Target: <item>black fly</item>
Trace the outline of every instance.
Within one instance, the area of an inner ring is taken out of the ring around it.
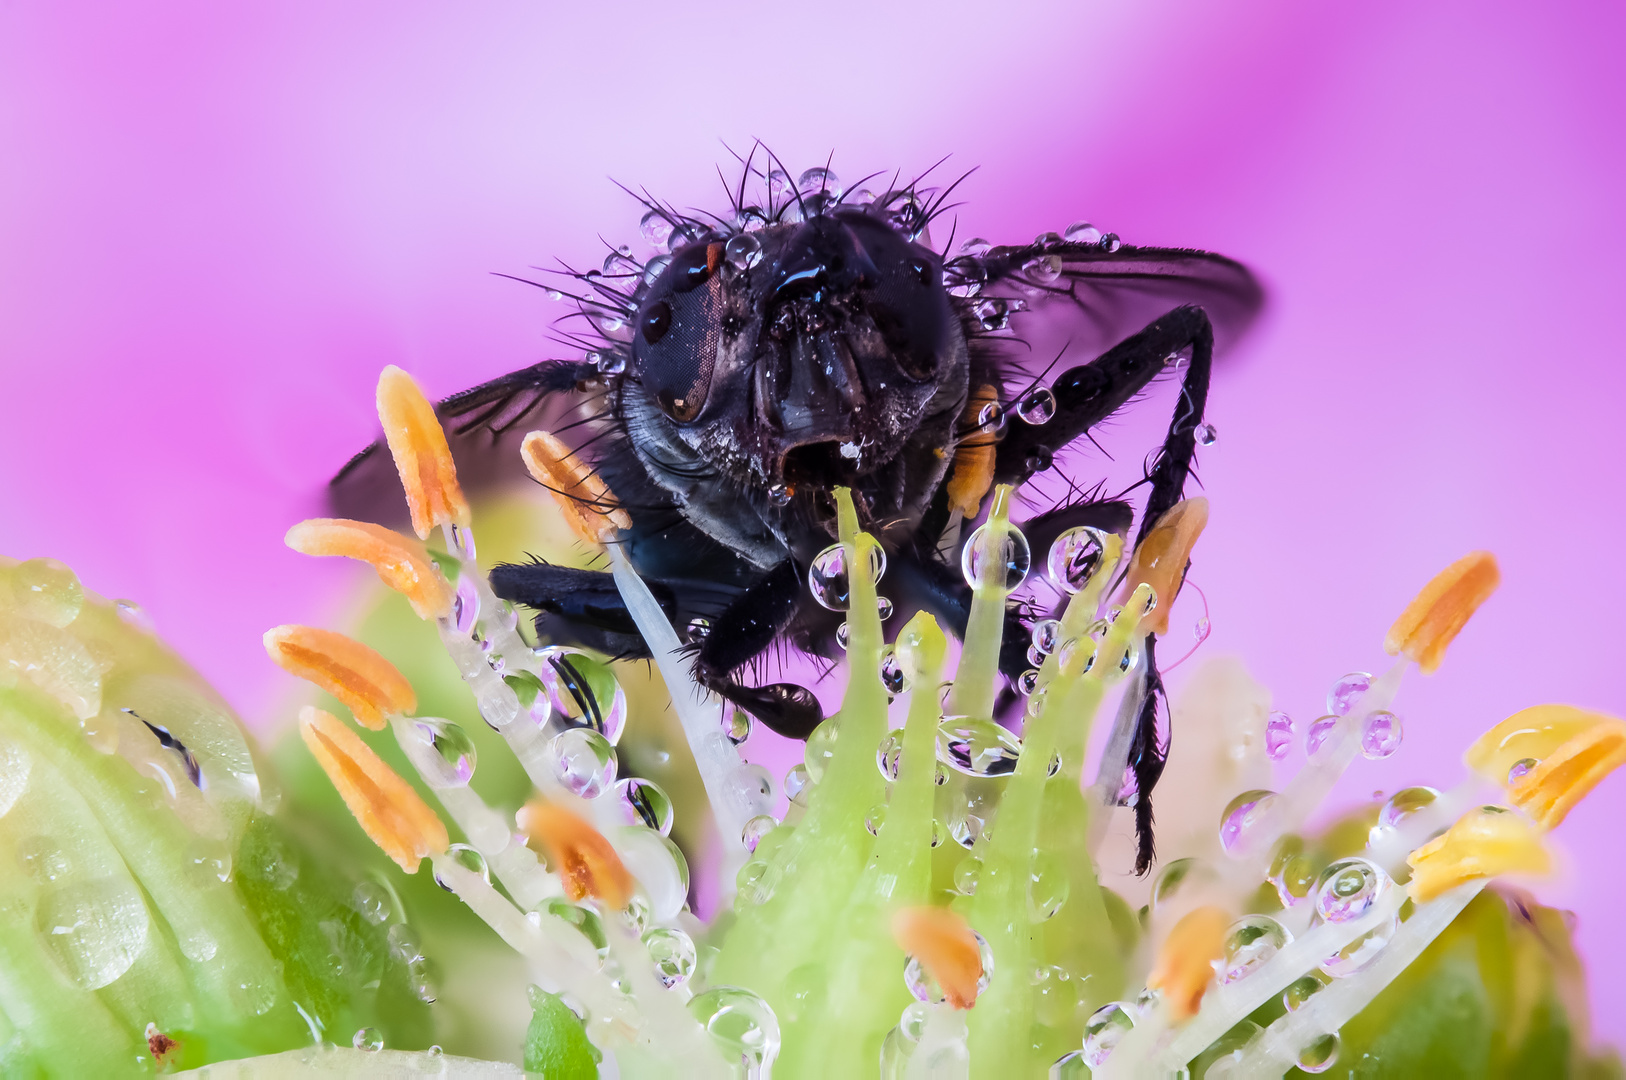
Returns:
[[[805,585],[810,560],[833,541],[835,486],[852,487],[864,527],[879,537],[888,555],[888,591],[900,616],[921,608],[963,632],[971,602],[955,546],[994,482],[1024,484],[1165,372],[1182,372],[1175,412],[1161,447],[1148,461],[1137,540],[1181,497],[1201,434],[1214,347],[1235,340],[1257,314],[1263,294],[1250,272],[1232,260],[1199,251],[1132,247],[1083,223],[1017,247],[968,240],[952,255],[932,249],[926,235],[952,191],[893,183],[843,189],[828,169],[810,169],[793,183],[781,169],[757,170],[752,153],[724,216],[686,214],[645,195],[644,237],[669,251],[643,264],[624,247],[611,251],[601,270],[566,272],[579,330],[560,339],[586,358],[546,361],[449,398],[438,407],[464,475],[478,480],[490,448],[544,414],[574,415],[579,451],[598,471],[634,523],[621,539],[634,565],[693,645],[695,678],[780,733],[805,738],[823,718],[812,692],[793,684],[745,685],[741,675],[777,640],[834,660],[841,615],[812,603]],[[490,580],[497,595],[534,609],[540,637],[625,657],[647,656],[609,574],[538,563],[496,566]],[[1152,858],[1150,793],[1163,768],[1168,741],[1156,728],[1162,687],[1148,635],[1142,710],[1129,754],[1143,872]],[[1136,516],[1127,499],[1078,497],[1020,524],[1037,553],[1063,530],[1086,524],[1127,535]],[[1014,681],[1026,669],[1030,622],[1046,613],[1012,602],[1000,667]],[[1050,379],[1027,368],[1033,342],[1054,339],[1089,360]],[[365,451],[334,481],[336,499],[352,512],[369,456]],[[761,181],[768,197],[754,203],[747,191]]]

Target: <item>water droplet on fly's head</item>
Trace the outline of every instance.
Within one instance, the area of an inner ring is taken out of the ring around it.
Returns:
[[[798,763],[788,770],[783,782],[783,789],[790,803],[806,807],[813,782],[805,763]]]
[[[748,233],[741,233],[731,238],[724,247],[724,262],[736,272],[748,271],[760,263],[762,256],[762,246],[757,237]]]
[[[1135,1026],[1133,1006],[1125,1002],[1112,1002],[1099,1009],[1089,1017],[1084,1026],[1082,1053],[1087,1064],[1093,1069],[1098,1068],[1105,1063],[1120,1042]]]
[[[1054,652],[1058,645],[1061,628],[1060,620],[1052,619],[1045,619],[1033,624],[1031,632],[1032,645],[1044,656]]]
[[[1059,255],[1041,255],[1027,261],[1023,266],[1023,271],[1028,280],[1039,285],[1049,285],[1058,279],[1063,268],[1063,261]]]
[[[1079,526],[1061,533],[1052,544],[1047,557],[1047,568],[1051,579],[1069,594],[1081,591],[1101,566],[1106,548],[1106,533],[1091,526]]]
[[[563,786],[577,796],[589,799],[596,798],[615,781],[618,764],[616,749],[599,732],[590,728],[571,728],[557,734],[549,745],[549,753],[555,773]]]
[[[665,250],[668,241],[672,234],[672,224],[661,211],[651,210],[641,217],[639,229],[641,238],[651,247],[658,250]]]
[[[910,685],[906,672],[896,653],[895,648],[888,647],[882,654],[879,666],[879,679],[889,694],[897,695],[906,692]]]
[[[688,1011],[705,1029],[721,1050],[727,1062],[747,1062],[746,1075],[766,1075],[780,1048],[780,1027],[774,1011],[761,997],[746,989],[729,986],[719,986],[698,994],[687,1003]]]
[[[822,167],[807,168],[797,179],[797,191],[804,195],[822,192],[834,198],[839,198],[843,192],[839,179],[832,170]]]
[[[1313,1041],[1299,1053],[1296,1064],[1301,1071],[1313,1074],[1324,1073],[1336,1064],[1340,1048],[1340,1041],[1337,1033],[1328,1033]]]
[[[1016,413],[1019,419],[1030,425],[1043,425],[1055,416],[1057,409],[1057,402],[1054,394],[1049,388],[1040,386],[1030,391],[1019,400],[1016,407]]]
[[[1254,839],[1263,827],[1276,793],[1265,790],[1251,790],[1234,797],[1222,812],[1219,829],[1220,840],[1226,851],[1233,854],[1242,854],[1249,850]]]
[[[845,544],[837,543],[828,547],[815,556],[809,566],[808,575],[809,588],[816,602],[831,611],[847,611],[850,605],[850,583],[847,553]],[[878,544],[869,547],[872,581],[879,582],[884,574],[886,566],[886,556]]]
[[[1510,787],[1527,775],[1533,769],[1539,765],[1539,759],[1525,758],[1517,761],[1511,766],[1508,773],[1507,782]]]
[[[763,837],[779,825],[777,819],[767,814],[761,814],[747,820],[742,830],[742,841],[748,852],[754,853]]]
[[[947,998],[942,988],[915,956],[907,955],[904,973],[905,986],[916,1000],[929,1004],[938,1004]],[[990,984],[994,966],[994,958],[991,949],[981,934],[972,930],[977,942],[982,970],[976,986],[976,996],[980,997]]]
[[[965,716],[952,716],[942,720],[938,732],[938,751],[940,759],[957,771],[973,777],[992,777],[1007,776],[1015,771],[1022,747],[1020,738],[990,719]]]
[[[384,1049],[384,1035],[375,1027],[364,1027],[354,1033],[351,1044],[354,1049],[369,1052],[374,1052]]]
[[[1392,756],[1400,747],[1402,740],[1402,723],[1398,716],[1385,710],[1376,710],[1364,718],[1361,743],[1363,755],[1372,760],[1381,760]]]
[[[1292,936],[1280,922],[1266,915],[1255,914],[1245,916],[1233,923],[1227,932],[1224,944],[1224,957],[1221,969],[1221,981],[1228,984],[1244,978],[1265,963],[1292,940]]]
[[[1307,756],[1313,757],[1327,741],[1337,727],[1339,717],[1334,715],[1325,715],[1311,722],[1305,733],[1305,747]]]
[[[1024,696],[1033,694],[1037,687],[1040,674],[1039,670],[1035,668],[1029,668],[1021,673],[1016,682],[1017,690]]]
[[[458,843],[450,845],[446,854],[453,863],[476,875],[489,884],[490,878],[489,869],[485,858],[478,850],[467,844]],[[455,888],[437,872],[434,876],[437,884],[447,892],[455,892]]]
[[[768,173],[766,179],[767,188],[770,194],[777,198],[785,195],[792,190],[790,178],[786,172],[782,169],[775,168]]]
[[[617,744],[625,724],[627,709],[626,696],[609,665],[580,650],[563,646],[547,646],[536,651],[541,683],[547,694],[554,724],[561,727],[590,727],[601,733],[612,745]]]
[[[1217,440],[1217,429],[1213,424],[1205,422],[1197,427],[1194,434],[1197,444],[1204,447],[1212,446]]]
[[[761,206],[748,205],[741,208],[736,216],[736,226],[744,232],[752,232],[760,230],[768,224],[768,216]]]
[[[961,554],[961,567],[964,578],[973,588],[992,588],[1009,592],[1020,586],[1027,576],[1031,566],[1031,552],[1026,538],[1016,526],[1008,522],[1002,523],[986,522],[975,530],[965,542]]]
[[[65,627],[75,620],[83,606],[84,592],[79,580],[70,568],[55,559],[35,558],[17,564],[12,570],[11,583],[12,598],[21,615],[58,628]]]
[[[615,782],[612,798],[624,824],[649,828],[664,836],[668,834],[672,826],[674,815],[672,802],[666,792],[657,784],[647,779],[631,777]]]
[[[450,721],[436,718],[415,718],[409,722],[412,738],[407,745],[409,755],[425,781],[432,789],[441,790],[468,786],[477,763],[477,752],[474,743],[460,726]]]
[[[752,719],[749,713],[725,701],[721,713],[721,725],[725,736],[732,745],[739,745],[746,741],[752,730]]]
[[[660,927],[650,930],[642,936],[642,940],[654,965],[657,976],[665,988],[672,988],[683,983],[693,974],[697,960],[697,950],[691,938],[681,929]]]
[[[1361,917],[1375,904],[1389,882],[1387,876],[1377,865],[1363,859],[1349,858],[1335,861],[1322,872],[1316,886],[1316,911],[1324,921],[1338,923],[1352,921]]]
[[[1347,714],[1356,700],[1371,687],[1372,678],[1369,672],[1352,672],[1342,677],[1330,688],[1327,698],[1327,713],[1338,717]]]
[[[1265,731],[1265,747],[1267,755],[1271,760],[1280,760],[1287,754],[1295,733],[1294,722],[1288,714],[1280,710],[1275,710],[1268,715]]]
[[[1010,307],[1007,301],[996,297],[981,299],[973,306],[972,311],[983,330],[991,332],[1003,330],[1009,326]]]
[[[1101,237],[1101,231],[1087,221],[1081,220],[1074,222],[1065,229],[1063,235],[1067,242],[1094,245],[1099,244]]]

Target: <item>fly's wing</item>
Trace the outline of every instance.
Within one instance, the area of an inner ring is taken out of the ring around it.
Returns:
[[[572,411],[591,410],[597,402],[592,396],[577,394],[578,385],[598,374],[596,366],[584,362],[545,361],[449,397],[435,407],[444,428],[462,487],[472,493],[522,479],[526,475],[518,449],[525,433],[540,427],[558,432],[582,417],[571,417]],[[329,484],[328,503],[334,515],[395,526],[406,521],[407,509],[394,464],[381,438],[353,457]]]
[[[1247,267],[1222,256],[1196,250],[1123,246],[1111,251],[1094,244],[1062,243],[993,248],[983,255],[954,258],[945,267],[945,278],[953,291],[969,296],[973,311],[988,324],[1010,316],[1018,336],[1031,341],[1036,355],[1053,337],[1070,345],[1070,363],[1091,359],[1179,305],[1197,305],[1206,311],[1215,329],[1216,354],[1241,339],[1262,309],[1265,292]]]

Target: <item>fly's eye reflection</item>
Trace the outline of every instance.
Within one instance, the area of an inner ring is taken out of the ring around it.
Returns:
[[[663,390],[658,393],[657,398],[662,409],[675,420],[682,422],[689,422],[696,418],[700,410],[700,400],[696,397],[692,399],[674,397],[671,391]]]
[[[668,303],[663,300],[655,303],[646,310],[642,318],[642,334],[646,343],[653,345],[660,341],[667,333],[671,324],[671,309]]]

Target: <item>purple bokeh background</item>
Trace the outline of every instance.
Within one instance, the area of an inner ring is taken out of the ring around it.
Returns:
[[[286,689],[258,641],[265,626],[332,617],[354,570],[295,558],[280,545],[286,525],[315,511],[322,483],[375,429],[366,406],[379,367],[397,362],[441,395],[542,358],[551,310],[534,291],[491,276],[563,256],[583,263],[636,234],[636,210],[607,174],[687,205],[716,203],[722,146],[765,137],[796,171],[834,151],[838,174],[925,167],[944,153],[980,170],[965,188],[960,230],[1012,243],[1085,216],[1135,242],[1204,246],[1248,261],[1272,287],[1269,319],[1216,377],[1209,413],[1222,435],[1201,463],[1214,518],[1197,556],[1215,627],[1206,650],[1239,652],[1288,710],[1308,719],[1333,677],[1383,662],[1377,645],[1391,618],[1434,570],[1474,547],[1495,549],[1506,579],[1437,675],[1406,688],[1407,744],[1397,759],[1351,776],[1346,796],[1457,777],[1462,746],[1516,707],[1552,700],[1626,713],[1619,623],[1626,569],[1609,538],[1622,528],[1621,362],[1623,93],[1621,8],[1597,4],[1120,1],[1115,3],[826,5],[619,5],[431,4],[0,5],[0,553],[63,558],[98,592],[141,600],[165,635],[258,724]],[[1542,893],[1577,910],[1603,1037],[1626,1037],[1625,778],[1616,777],[1574,813],[1557,838],[1571,869]]]

